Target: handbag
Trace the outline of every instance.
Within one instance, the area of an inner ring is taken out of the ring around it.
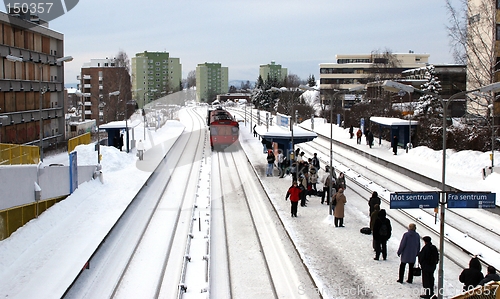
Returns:
[[[412,269],[413,275],[414,276],[421,276],[422,272],[421,274],[421,268],[418,266],[417,266]]]

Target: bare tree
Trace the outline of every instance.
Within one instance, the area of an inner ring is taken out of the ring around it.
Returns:
[[[498,70],[498,61],[495,49],[496,33],[496,1],[488,0],[476,0],[472,1],[464,0],[460,0],[458,5],[454,6],[451,0],[446,0],[446,4],[449,16],[450,23],[447,27],[454,57],[456,62],[462,64],[467,65],[467,89],[470,90],[496,82],[496,73]],[[473,114],[485,116],[488,116],[489,110],[487,107],[489,103],[484,97],[471,96],[469,98],[468,111]]]
[[[197,71],[193,70],[189,72],[187,78],[187,88],[195,87],[196,85],[196,72]]]
[[[130,75],[130,60],[126,52],[120,49],[118,53],[115,58],[115,66],[118,67],[124,67]]]

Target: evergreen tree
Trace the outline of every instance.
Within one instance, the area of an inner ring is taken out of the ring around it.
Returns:
[[[316,86],[316,81],[314,76],[313,74],[309,76],[307,82],[308,86],[312,87]]]
[[[442,109],[440,101],[438,97],[428,94],[423,94],[418,100],[415,106],[414,113],[416,115],[420,115],[426,117],[432,117],[439,113]],[[425,66],[425,73],[424,78],[428,81],[421,86],[422,91],[423,90],[437,95],[442,89],[440,82],[436,74],[435,69],[433,65]]]

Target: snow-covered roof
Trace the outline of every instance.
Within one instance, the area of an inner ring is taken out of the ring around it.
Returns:
[[[100,129],[118,129],[127,128],[125,127],[133,128],[139,125],[142,122],[139,120],[138,120],[131,122],[119,121],[115,121],[100,125]]]
[[[410,121],[397,118],[379,117],[370,117],[370,121],[380,124],[390,126],[395,126],[402,125],[406,126],[410,125]],[[411,123],[412,126],[418,124],[418,121],[416,121],[412,120]]]

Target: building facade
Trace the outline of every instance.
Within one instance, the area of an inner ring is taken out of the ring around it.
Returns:
[[[138,53],[132,59],[132,89],[134,92],[133,96],[141,108],[150,101],[164,94],[181,90],[182,70],[182,66],[180,62],[180,58],[171,58],[168,52],[146,52]]]
[[[81,92],[81,99],[78,109],[83,121],[87,119],[94,119],[101,123],[124,119],[126,110],[127,110],[127,116],[131,116],[130,109],[126,104],[132,101],[130,75],[128,71],[125,67],[119,67],[115,65],[115,60],[106,58],[104,59],[93,59],[89,62],[84,64],[81,69],[81,74],[78,78],[80,82],[78,88]],[[120,92],[118,96],[109,94],[117,91]]]
[[[48,147],[64,141],[65,137],[64,62],[57,62],[71,59],[64,59],[64,43],[63,34],[52,30],[45,26],[39,24],[48,24],[36,18],[28,16],[16,17],[0,12],[0,142],[41,146]],[[40,134],[43,141],[40,145]],[[37,20],[36,24],[30,20]],[[40,122],[42,129],[40,133]]]
[[[196,93],[198,102],[206,102],[210,103],[215,100],[217,95],[227,93],[229,89],[228,82],[228,68],[223,66],[219,63],[204,63],[202,64],[198,64],[196,68]]]
[[[389,55],[382,53],[374,53],[370,54],[336,55],[337,63],[320,63],[320,90],[349,89],[375,81],[379,81],[393,78],[400,75],[403,71],[424,66],[428,63],[429,54],[403,53],[394,53]]]
[[[466,53],[467,75],[467,90],[473,90],[500,81],[500,1],[496,0],[468,0],[467,10],[467,32]],[[479,97],[472,94],[468,103],[468,111],[470,114],[489,117],[492,111],[488,107],[491,103],[494,111],[495,121],[498,124],[500,113],[500,101],[491,95],[486,95]]]
[[[280,65],[275,63],[275,61],[271,61],[271,63],[269,64],[264,65],[260,65],[259,70],[259,74],[264,81],[266,81],[268,77],[269,78],[276,78],[280,81],[283,82],[288,75],[287,68],[284,68]]]

